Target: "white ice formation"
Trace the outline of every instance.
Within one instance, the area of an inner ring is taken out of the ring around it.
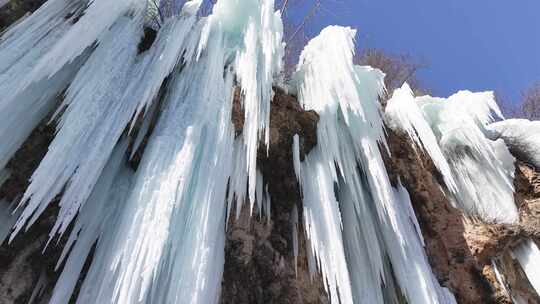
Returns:
[[[415,144],[431,158],[444,179],[445,185],[457,205],[472,215],[476,215],[489,222],[514,223],[518,221],[518,214],[513,195],[514,159],[502,139],[491,140],[491,134],[485,127],[497,117],[503,118],[491,92],[474,93],[462,90],[446,99],[427,96],[415,97],[406,83],[402,88],[395,91],[387,106],[386,119],[391,128],[408,134]]]
[[[43,6],[8,29],[0,38],[0,170],[5,173],[6,165],[34,129],[45,119],[57,123],[54,139],[36,170],[14,214],[12,205],[0,201],[0,241],[11,232],[11,240],[36,221],[55,198],[59,198],[59,215],[50,235],[50,241],[66,233],[67,242],[57,267],[61,273],[50,303],[69,303],[86,260],[93,257],[75,302],[86,303],[218,303],[224,262],[225,229],[231,214],[239,215],[245,201],[271,220],[271,197],[257,165],[257,150],[268,149],[272,87],[281,82],[284,49],[282,21],[271,0],[218,0],[209,16],[200,18],[201,0],[193,0],[163,13],[159,1],[135,0],[48,0]],[[538,139],[528,137],[510,122],[493,123],[492,113],[501,116],[491,94],[461,92],[447,99],[413,96],[408,86],[396,91],[383,114],[378,98],[384,90],[382,71],[353,64],[354,29],[330,26],[305,47],[291,85],[304,108],[319,113],[318,144],[301,162],[299,135],[293,137],[293,166],[303,194],[303,209],[294,208],[291,220],[294,258],[299,255],[299,228],[305,226],[311,272],[321,271],[331,303],[397,303],[403,296],[410,303],[456,303],[453,295],[436,280],[426,257],[423,238],[406,189],[399,183],[391,186],[381,154],[387,151],[385,125],[408,134],[417,146],[417,154],[428,153],[443,176],[444,185],[458,206],[489,221],[509,223],[517,220],[512,184],[514,161],[504,143],[521,147],[535,161]],[[532,282],[539,280],[530,257],[538,253],[528,247],[515,252]],[[238,97],[245,117],[242,133],[236,137],[231,119],[234,97]],[[147,25],[157,30],[157,36],[145,49],[139,47]],[[136,172],[126,164],[138,151],[143,154]]]
[[[300,104],[307,109],[316,111],[320,116],[317,132],[318,144],[302,164],[299,171],[304,205],[303,213],[307,236],[311,240],[312,250],[326,282],[326,287],[332,303],[389,303],[397,301],[397,297],[402,293],[410,303],[455,303],[453,296],[437,282],[427,261],[422,241],[413,223],[415,218],[406,189],[400,186],[396,188],[391,186],[379,149],[385,149],[386,145],[378,98],[384,89],[383,83],[384,73],[371,68],[353,65],[354,37],[356,32],[350,28],[330,27],[325,29],[307,45],[301,56],[296,75]],[[391,286],[384,290],[381,286]]]

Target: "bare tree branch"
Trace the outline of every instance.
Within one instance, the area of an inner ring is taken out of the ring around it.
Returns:
[[[524,117],[531,120],[536,120],[540,119],[540,81],[538,81],[529,88],[522,93],[522,102],[521,111]]]
[[[287,41],[287,44],[294,39],[299,32],[304,28],[311,18],[313,18],[320,7],[321,5],[321,1],[319,0],[317,0],[308,14],[308,15],[305,16],[302,22],[297,28],[295,31]]]
[[[289,0],[285,0],[280,11],[281,11],[281,15],[284,16],[286,11],[286,10]]]

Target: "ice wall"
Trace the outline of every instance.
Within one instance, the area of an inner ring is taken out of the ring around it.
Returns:
[[[410,303],[454,303],[453,296],[437,282],[427,261],[422,242],[412,220],[414,216],[406,190],[400,186],[393,188],[388,178],[379,149],[385,149],[386,145],[380,106],[378,98],[383,91],[383,73],[372,68],[353,65],[354,37],[356,32],[350,28],[330,27],[323,30],[319,36],[310,41],[302,53],[295,77],[297,83],[300,103],[307,109],[318,111],[320,118],[317,132],[318,144],[301,165],[297,173],[300,177],[304,206],[304,225],[320,270],[324,276],[327,289],[332,303],[397,303],[399,295],[404,295]]]

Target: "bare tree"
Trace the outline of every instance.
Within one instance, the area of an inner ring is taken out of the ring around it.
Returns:
[[[522,102],[521,111],[523,117],[532,120],[540,120],[540,81],[538,81],[529,88],[522,93]]]
[[[396,55],[387,53],[379,49],[367,49],[362,51],[358,51],[354,58],[355,64],[364,65],[368,65],[381,70],[386,74],[385,81],[385,85],[387,89],[387,97],[391,95],[395,89],[401,87],[406,81],[410,86],[417,95],[424,95],[429,92],[422,86],[416,76],[416,74],[419,70],[428,66],[427,64],[416,60],[409,55],[403,54]]]
[[[503,114],[505,118],[518,118],[523,117],[522,111],[520,103],[514,101],[506,96],[501,92],[496,91],[495,94],[495,98],[496,102]]]

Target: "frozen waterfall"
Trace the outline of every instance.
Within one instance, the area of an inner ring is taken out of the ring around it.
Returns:
[[[0,202],[0,239],[16,237],[32,226],[53,203],[60,207],[48,240],[53,243],[64,235],[68,239],[56,268],[60,275],[50,301],[69,304],[88,257],[92,260],[76,298],[77,303],[219,303],[223,270],[226,223],[247,206],[265,212],[270,222],[271,199],[257,166],[257,153],[261,148],[268,153],[270,116],[275,86],[283,84],[283,58],[285,54],[281,16],[273,0],[218,0],[209,16],[202,17],[199,11],[202,0],[187,1],[177,12],[163,17],[153,1],[141,0],[50,0],[0,35],[0,169],[4,173],[8,163],[33,130],[46,118],[57,125],[54,137],[21,198],[13,203]],[[294,137],[292,148],[294,169],[302,195],[303,210],[294,208],[292,224],[295,262],[299,252],[299,233],[304,233],[309,242],[310,269],[323,275],[324,286],[331,303],[398,303],[403,297],[410,303],[457,303],[451,291],[436,279],[426,255],[424,239],[407,190],[401,183],[391,184],[381,153],[389,153],[386,141],[386,127],[411,137],[418,154],[427,153],[443,177],[441,186],[455,206],[488,222],[512,224],[520,218],[514,200],[514,158],[510,152],[517,147],[539,167],[539,122],[504,120],[491,92],[473,93],[465,90],[447,98],[414,95],[407,84],[395,91],[385,110],[381,105],[385,75],[378,69],[353,64],[356,30],[331,25],[306,45],[290,84],[302,108],[318,113],[317,146],[301,160],[299,134]],[[538,289],[537,246],[531,240],[513,251],[533,285]],[[244,120],[242,134],[236,135],[231,118],[237,89]],[[146,29],[156,18],[160,19],[155,39],[145,51],[139,48]],[[128,162],[138,152],[143,152],[137,171],[128,166]]]

